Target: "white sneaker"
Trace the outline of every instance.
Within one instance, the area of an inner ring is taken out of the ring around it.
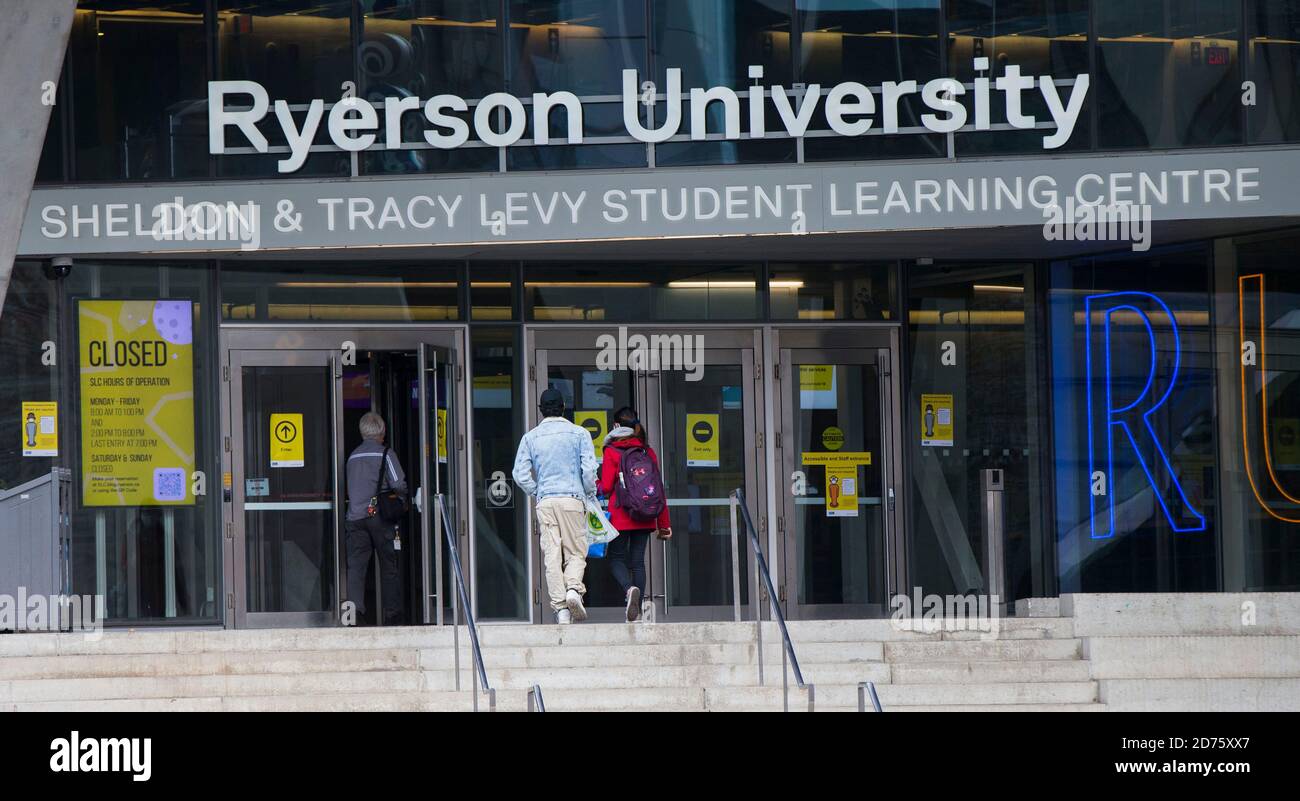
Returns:
[[[572,620],[570,611],[567,609],[556,610],[555,615],[556,623],[560,625],[566,625],[571,624]]]
[[[629,622],[634,622],[640,617],[641,611],[641,594],[638,587],[634,586],[629,588],[626,598],[626,620]]]
[[[582,597],[575,589],[569,589],[566,594],[566,603],[574,621],[581,621],[586,619],[587,615],[583,602]]]

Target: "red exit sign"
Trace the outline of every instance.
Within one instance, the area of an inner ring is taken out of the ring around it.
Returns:
[[[1230,53],[1229,48],[1218,46],[1211,46],[1206,48],[1205,56],[1207,65],[1216,66],[1228,66],[1230,59]]]

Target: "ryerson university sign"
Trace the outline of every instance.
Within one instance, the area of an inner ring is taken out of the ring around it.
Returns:
[[[940,78],[921,84],[914,80],[882,83],[879,99],[873,89],[852,80],[836,84],[823,94],[818,84],[810,84],[801,94],[780,85],[762,86],[763,67],[749,66],[748,75],[756,84],[740,91],[721,86],[683,90],[680,68],[666,69],[665,119],[650,126],[641,120],[641,106],[655,103],[658,98],[653,84],[640,85],[637,69],[622,70],[622,117],[627,134],[639,142],[661,143],[686,131],[694,141],[719,133],[727,140],[742,139],[742,111],[749,117],[746,138],[767,138],[767,105],[774,107],[784,133],[799,139],[806,133],[820,103],[830,131],[845,137],[865,136],[876,124],[884,134],[899,134],[899,106],[917,93],[930,112],[920,116],[925,130],[946,134],[967,127],[971,114],[958,97],[967,94],[966,86],[952,78]],[[235,127],[259,154],[269,152],[268,138],[258,127],[272,109],[290,153],[277,164],[280,173],[293,173],[305,163],[323,121],[330,141],[341,150],[356,152],[373,148],[398,149],[415,143],[402,141],[403,120],[406,114],[421,115],[433,126],[422,134],[429,147],[454,150],[470,142],[469,101],[457,95],[440,94],[426,100],[416,97],[387,97],[378,105],[360,97],[347,97],[333,104],[327,112],[322,98],[311,101],[300,124],[286,100],[271,101],[264,87],[250,80],[210,81],[208,93],[209,153],[227,154],[227,130]],[[508,93],[490,93],[475,104],[471,118],[474,138],[490,147],[510,147],[522,141],[531,121],[533,145],[583,144],[583,103],[573,92],[533,93],[530,113],[521,99]],[[1000,93],[1007,123],[1018,129],[1034,129],[1039,120],[1023,111],[1025,92],[1040,94],[1056,129],[1043,137],[1043,147],[1051,151],[1070,141],[1090,86],[1088,74],[1077,75],[1064,98],[1051,76],[1022,75],[1019,65],[1007,65],[1004,76],[975,78],[972,93],[974,130],[992,130],[993,92]],[[707,130],[709,105],[720,104],[723,111],[721,132]],[[551,138],[552,115],[563,109],[567,123],[565,135]],[[988,72],[989,58],[975,58],[975,71]]]
[[[1153,221],[1300,216],[1300,161],[1294,148],[1255,147],[1137,153],[1098,152],[987,158],[727,165],[657,169],[523,171],[287,180],[265,179],[41,188],[32,192],[18,255],[267,251],[312,248],[470,246],[506,243],[970,229],[1044,225],[1050,211],[1111,204],[1144,206]],[[633,141],[804,136],[820,113],[833,136],[989,130],[1002,122],[990,119],[994,105],[1004,110],[1006,128],[1042,130],[1042,148],[1055,152],[1077,130],[1089,85],[1086,74],[1066,82],[1026,75],[1012,64],[1000,78],[977,78],[969,87],[951,79],[891,82],[872,88],[851,81],[797,92],[763,83],[761,69],[753,66],[754,85],[740,90],[718,87],[683,91],[680,70],[668,70],[666,92],[639,86],[636,70],[623,71],[623,121]],[[209,84],[210,152],[233,158],[255,152],[280,154],[278,172],[291,176],[325,137],[346,151],[386,148],[453,148],[471,145],[495,147],[582,143],[582,100],[559,91],[523,99],[504,94],[489,95],[473,104],[455,95],[368,101],[356,97],[292,107],[252,81],[222,81]],[[899,128],[900,112],[914,101],[928,108],[919,127]],[[402,141],[402,131],[411,114],[429,122],[422,141]],[[1031,99],[1052,118],[1024,113]],[[645,102],[655,103],[656,117],[640,116]]]

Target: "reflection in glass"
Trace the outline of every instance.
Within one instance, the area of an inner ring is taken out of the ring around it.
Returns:
[[[1244,379],[1244,409],[1221,415],[1220,435],[1234,446],[1223,453],[1225,563],[1229,553],[1238,553],[1245,575],[1225,577],[1247,591],[1294,591],[1300,588],[1300,524],[1300,458],[1300,276],[1294,268],[1294,255],[1300,243],[1295,231],[1237,241],[1235,271],[1219,281],[1218,323],[1221,342],[1237,343],[1239,336],[1258,344],[1257,366],[1241,365],[1234,346],[1220,360],[1219,384],[1228,384],[1234,405]]]
[[[939,30],[941,21],[939,0],[865,0],[848,4],[835,0],[795,0],[801,33],[799,81],[820,84],[824,89],[844,81],[855,81],[876,89],[885,81],[917,80],[919,84],[940,76]],[[808,139],[805,143],[805,160],[848,160],[887,157],[943,157],[948,153],[943,136],[932,134],[899,135],[893,136],[870,135],[854,138],[835,136]],[[910,95],[899,104],[899,128],[922,128],[921,115],[927,113],[918,95]],[[820,105],[811,129],[829,128]]]
[[[1005,74],[1007,65],[1018,65],[1022,75],[1047,76],[1067,80],[1089,72],[1088,39],[1088,0],[952,0],[947,6],[949,73],[966,84],[981,76],[995,80]],[[1041,152],[1045,130],[1001,130],[956,134],[956,154]],[[1032,91],[1022,93],[1022,112],[1044,123],[1053,120],[1040,92]],[[1086,102],[1070,141],[1061,150],[1085,148],[1090,139],[1089,107]],[[1006,122],[1004,94],[992,91],[990,115],[993,124]],[[990,70],[982,73],[974,69],[975,58],[989,58]],[[1070,86],[1057,87],[1063,102],[1068,101]],[[968,109],[972,108],[971,94],[962,97]]]
[[[225,262],[222,267],[222,315],[225,320],[359,321],[382,322],[447,321],[459,319],[460,266],[456,263],[428,263],[410,264],[377,262],[361,264],[324,265],[319,263],[296,267],[291,263],[281,261],[273,263]]]
[[[660,266],[621,264],[617,273],[602,264],[580,267],[555,267],[525,264],[525,291],[530,319],[541,321],[570,321],[599,320],[610,321],[729,320],[758,318],[761,312],[757,265]]]
[[[539,92],[569,91],[581,97],[618,96],[621,92],[621,70],[636,69],[645,80],[647,55],[645,3],[641,0],[511,0],[509,7],[509,52],[512,93],[523,98]],[[547,146],[514,148],[508,153],[510,169],[547,169],[585,167],[645,166],[647,149],[641,144],[602,145],[594,142],[580,146]],[[620,102],[584,103],[584,138],[626,135]],[[549,117],[552,142],[567,133],[567,114],[560,108]]]
[[[328,0],[324,2],[253,2],[249,0],[217,0],[217,35],[218,77],[222,80],[252,80],[264,86],[271,101],[283,100],[292,105],[309,103],[316,98],[330,101],[341,96],[343,82],[354,80],[351,35],[351,3],[344,0]],[[284,154],[244,154],[218,156],[220,176],[279,176],[276,164]],[[350,174],[350,154],[337,152],[313,153],[294,175]],[[287,144],[272,112],[259,128],[272,148]],[[227,148],[252,146],[235,128],[227,128]],[[303,126],[306,108],[292,112],[297,126]],[[325,125],[321,125],[316,143],[326,144]]]
[[[1004,470],[1006,603],[1041,590],[1043,541],[1039,456],[1036,354],[1039,347],[1034,319],[1032,289],[1025,284],[1030,271],[1024,265],[996,265],[962,271],[946,266],[929,269],[913,268],[908,303],[911,376],[908,414],[916,431],[924,422],[923,394],[951,395],[953,407],[953,440],[925,446],[915,433],[908,439],[913,505],[910,541],[912,584],[939,595],[977,593],[985,586],[983,469]],[[956,364],[944,363],[945,350],[953,354]]]
[[[1295,142],[1300,139],[1300,0],[1252,0],[1247,21],[1249,79],[1257,86],[1257,105],[1246,108],[1249,124],[1249,141],[1255,143]]]
[[[505,88],[499,25],[500,4],[492,0],[363,0],[363,38],[359,59],[364,95],[378,107],[383,125],[382,101],[386,97],[416,97],[426,100],[436,95],[451,94],[473,101]],[[378,150],[364,155],[364,171],[369,173],[465,172],[495,170],[500,166],[496,148],[477,146],[472,142],[455,150],[425,149]],[[422,134],[431,127],[422,113],[408,112],[402,116],[402,138],[405,143],[427,144]],[[472,112],[455,115],[469,122]]]
[[[775,320],[896,320],[894,268],[893,263],[873,264],[843,263],[769,264],[770,315]]]
[[[1210,332],[1207,254],[1200,249],[1127,257],[1081,259],[1053,266],[1050,300],[1058,552],[1061,592],[1166,592],[1213,591],[1219,588],[1214,374]],[[1089,409],[1094,411],[1094,443],[1104,421],[1105,401],[1089,402],[1089,387],[1095,398],[1109,398],[1113,410],[1137,403],[1155,407],[1156,397],[1145,397],[1152,386],[1170,395],[1145,418],[1151,436],[1140,436],[1136,447],[1117,432],[1112,467],[1099,467],[1101,450],[1091,463],[1103,476],[1090,475]],[[1092,319],[1092,376],[1089,382],[1086,298],[1120,292],[1148,293],[1173,311],[1172,319],[1147,295],[1128,294],[1128,305],[1109,315],[1109,339],[1104,341],[1104,313],[1095,310]],[[1110,371],[1107,375],[1101,354],[1108,345]],[[1106,495],[1093,494],[1104,478]],[[1165,470],[1157,446],[1169,462]]]
[[[1241,84],[1238,51],[1241,5],[1239,0],[1150,0],[1138,4],[1128,0],[1094,0],[1097,47],[1097,73],[1094,90],[1100,109],[1098,146],[1105,148],[1177,147],[1231,144],[1241,141]]]
[[[157,180],[208,176],[206,93],[207,67],[202,0],[127,3],[81,0],[75,17],[69,45],[75,120],[75,180]]]
[[[747,69],[752,65],[763,67],[763,83],[790,86],[793,80],[790,46],[790,25],[789,4],[783,0],[717,0],[709,3],[696,0],[652,0],[654,79],[661,92],[666,86],[667,68],[681,68],[683,93],[689,94],[689,88],[723,86],[740,91],[751,84]],[[672,142],[656,146],[657,166],[793,161],[795,156],[794,140],[769,138],[763,140]],[[724,131],[721,103],[711,103],[707,112],[709,133]],[[769,105],[767,127],[770,131],[780,128],[775,112]],[[689,135],[689,109],[684,109],[682,135]],[[748,114],[741,114],[742,136],[748,131]],[[662,103],[656,110],[656,120],[664,119],[665,108]]]
[[[662,446],[660,466],[670,508],[673,536],[665,545],[665,588],[670,619],[674,608],[710,606],[725,607],[729,617],[733,598],[729,492],[745,485],[752,433],[745,425],[745,401],[743,369],[739,364],[719,364],[706,357],[702,378],[688,382],[688,373],[681,370],[661,370],[662,432],[649,432],[651,437],[661,437]],[[717,414],[717,461],[691,460],[687,438],[696,436],[688,415]],[[748,603],[748,581],[741,577],[741,604]]]
[[[528,498],[513,485],[507,506],[488,494],[498,471],[502,473],[500,479],[508,482],[521,433],[516,408],[515,329],[508,327],[499,328],[476,326],[471,331],[473,354],[472,419],[474,440],[470,482],[474,489],[476,595],[480,619],[528,619],[529,587],[528,565],[530,540],[524,518]]]

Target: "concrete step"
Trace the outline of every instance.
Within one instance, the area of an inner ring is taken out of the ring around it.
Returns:
[[[916,662],[997,660],[1070,660],[1082,658],[1081,640],[1073,638],[1054,639],[1025,639],[982,641],[978,640],[964,641],[945,640],[936,642],[892,642],[883,644],[884,660],[893,663]]]
[[[112,654],[17,657],[0,659],[0,680],[221,675],[247,675],[273,673],[300,674],[326,669],[336,673],[399,670],[417,670],[420,666],[420,651],[409,649],[357,650],[340,649],[332,651],[260,651],[169,654]],[[452,664],[451,650],[447,649],[447,663]]]
[[[376,693],[422,691],[427,689],[425,674],[419,671],[376,671],[361,673],[328,673],[237,675],[215,675],[54,679],[44,680],[17,680],[0,682],[0,703],[15,703],[32,701],[146,698],[179,698],[225,697],[247,695],[274,695],[350,693],[362,691]]]
[[[1087,682],[1091,679],[1088,662],[1065,660],[1047,660],[1043,661],[983,661],[961,662],[907,663],[892,664],[892,684],[962,684],[1052,682]]]
[[[488,675],[492,686],[504,689],[525,689],[538,683],[547,691],[554,689],[597,689],[673,687],[685,686],[745,687],[758,684],[757,668],[752,665],[694,665],[681,667],[618,667],[596,666],[583,669],[563,668],[527,668],[500,670],[489,668]],[[882,663],[860,663],[862,664],[816,665],[808,670],[832,683],[856,683],[860,681],[889,682],[890,668]],[[455,678],[450,672],[427,673],[429,689],[446,689]],[[768,671],[768,681],[780,682],[780,668],[778,664],[774,670]],[[815,674],[805,671],[805,678]]]
[[[1216,679],[1112,679],[1099,681],[1099,699],[1113,711],[1300,711],[1300,678],[1220,678]]]
[[[1252,593],[1183,593],[1137,594],[1128,593],[1068,595],[1061,596],[1061,614],[1074,617],[1076,635],[1082,637],[1182,636],[1277,636],[1300,635],[1300,593]]]
[[[0,657],[93,654],[202,653],[224,651],[326,651],[340,649],[441,648],[453,645],[452,627],[429,627],[281,629],[271,630],[110,630],[93,639],[80,634],[48,634],[28,633],[0,635]],[[584,646],[749,643],[755,640],[754,623],[699,623],[533,625],[527,624],[494,624],[480,626],[483,647]],[[990,634],[973,631],[902,631],[889,619],[866,620],[791,621],[790,632],[797,648],[819,643],[876,643],[990,639]],[[998,620],[998,639],[1072,638],[1070,620],[1046,618]],[[775,645],[781,641],[775,623],[764,623],[764,640]],[[468,632],[463,626],[458,633],[463,646],[468,644]]]
[[[1188,678],[1300,678],[1300,636],[1179,636],[1175,637],[1093,637],[1088,641],[1086,651],[1096,679]]]
[[[1089,704],[1098,702],[1098,687],[1092,682],[1055,682],[1051,683],[1002,683],[943,685],[909,684],[877,685],[877,692],[886,711],[901,706],[941,707],[1058,704]],[[709,688],[707,699],[709,708],[717,710],[744,709],[758,707],[780,710],[782,702],[782,691],[778,675],[776,685],[757,688]],[[857,708],[857,685],[835,685],[816,683],[815,690],[817,708]],[[806,709],[806,694],[791,684],[790,703],[792,709]]]

